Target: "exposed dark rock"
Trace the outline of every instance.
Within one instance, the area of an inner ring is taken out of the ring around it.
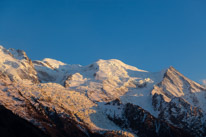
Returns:
[[[203,113],[202,112],[199,108],[192,106],[182,98],[178,97],[174,98],[160,111],[159,118],[163,120],[167,121],[172,124],[178,127],[183,128],[188,132],[195,136],[206,136],[206,130],[205,132],[206,127],[202,122]]]
[[[49,135],[45,133],[41,130],[36,127],[29,122],[12,113],[12,112],[4,107],[5,106],[0,105],[0,136],[3,137],[49,137]]]
[[[69,81],[73,80],[72,79],[72,75],[71,75],[67,76],[67,77],[64,82],[64,87],[68,88],[69,86],[70,88]]]
[[[128,103],[124,105],[122,104],[119,102],[122,106],[124,106],[124,112],[122,116],[123,117],[108,116],[110,120],[111,120],[118,125],[123,128],[127,129],[141,137],[192,137],[192,135],[184,130],[173,126],[166,122],[154,117],[151,114],[140,107],[139,106]],[[108,105],[110,104],[113,105],[113,102],[109,103],[106,104]],[[117,102],[117,101],[118,100],[114,101]]]

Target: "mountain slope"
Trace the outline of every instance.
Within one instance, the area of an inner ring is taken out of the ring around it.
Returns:
[[[12,113],[12,112],[8,110],[3,106],[0,105],[0,131],[1,137],[29,137],[27,136],[34,137],[50,137],[47,135],[42,131],[33,125],[29,122]]]
[[[0,63],[0,73],[6,74],[12,81],[27,82],[39,83],[38,82],[37,74],[34,68],[32,63],[27,56],[26,53],[20,50],[8,49],[10,50],[5,49],[4,47],[0,46],[0,56],[1,54]]]
[[[1,46],[0,55],[1,56],[0,63],[0,104],[17,115],[33,124],[40,129],[46,134],[53,137],[60,136],[143,136],[155,136],[159,137],[164,136],[197,136],[201,137],[206,136],[206,109],[204,105],[206,102],[206,88],[203,86],[185,77],[173,67],[157,72],[149,72],[126,64],[116,59],[106,60],[98,60],[98,61],[86,66],[68,64],[52,59],[47,58],[41,61],[31,61],[24,51],[11,49],[7,50]]]

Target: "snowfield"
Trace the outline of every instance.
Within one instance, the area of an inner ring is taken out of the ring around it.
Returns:
[[[140,123],[145,124],[146,119],[150,118],[153,120],[160,119],[170,127],[184,130],[184,132],[188,132],[193,136],[204,136],[206,127],[206,87],[195,82],[189,79],[184,76],[174,68],[170,67],[159,72],[150,72],[128,65],[117,59],[103,60],[98,61],[86,66],[68,64],[52,59],[46,58],[42,60],[31,61],[24,51],[11,49],[7,50],[1,45],[0,50],[0,104],[3,105],[14,113],[27,120],[45,131],[54,126],[56,119],[56,115],[60,118],[73,119],[80,130],[90,137],[89,132],[102,134],[106,135],[107,133],[116,134],[123,136],[137,136],[148,135],[138,126],[132,126],[139,123],[134,123],[130,120],[127,111],[133,111],[128,109],[129,103],[139,110],[135,110],[138,114],[136,120],[140,114],[144,114],[143,118]],[[160,129],[155,120],[155,134],[159,135],[162,130],[167,134],[167,129]],[[39,112],[45,115],[47,121],[39,117]],[[127,124],[122,124],[121,121],[126,121]],[[55,116],[55,120],[51,119]],[[130,116],[135,117],[135,114]]]

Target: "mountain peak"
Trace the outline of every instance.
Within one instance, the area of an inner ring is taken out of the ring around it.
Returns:
[[[176,69],[172,66],[171,65],[168,69],[172,70]]]
[[[18,81],[33,82],[38,83],[38,80],[36,75],[36,71],[34,70],[32,62],[29,59],[24,51],[20,50],[8,49],[10,50],[5,49],[2,45],[0,48],[0,55],[1,57],[0,62],[1,66],[0,67],[0,71],[9,76],[10,80],[14,81]]]
[[[29,59],[25,51],[17,49],[18,50],[11,48],[7,50],[13,55],[13,57],[19,60],[25,59],[25,60],[29,61]]]
[[[206,102],[206,88],[185,77],[172,66],[160,72],[148,72],[126,64],[121,61],[116,59],[104,60],[101,59],[90,65],[85,66],[75,65],[70,65],[50,58],[46,58],[42,61],[33,61],[34,67],[29,64],[27,55],[24,51],[11,49],[7,50],[2,46],[0,46],[0,72],[4,75],[0,77],[0,102],[8,108],[39,127],[55,137],[57,136],[66,135],[67,131],[74,131],[78,134],[80,130],[84,133],[90,136],[90,132],[102,134],[106,135],[105,132],[123,133],[128,135],[130,132],[138,136],[168,136],[177,133],[181,130],[184,131],[185,129],[194,136],[205,136],[206,123],[205,120],[206,110],[205,106]],[[67,136],[85,136],[72,133]],[[60,134],[54,136],[54,132]]]
[[[98,65],[100,69],[110,69],[108,68],[113,69],[121,69],[121,68],[123,69],[136,71],[147,72],[147,71],[139,69],[133,66],[128,65],[121,61],[117,59],[113,59],[105,60],[101,59],[96,62],[94,63]]]
[[[67,65],[66,64],[60,61],[54,59],[48,58],[44,58],[43,61],[45,63],[53,68],[57,69],[61,66]]]
[[[181,73],[172,66],[171,66],[165,70],[165,75],[163,76],[167,76],[172,74],[182,76],[184,77]]]

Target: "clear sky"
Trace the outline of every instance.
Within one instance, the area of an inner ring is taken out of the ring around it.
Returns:
[[[206,0],[0,0],[0,44],[7,48],[24,49],[32,60],[39,60],[46,57],[53,58],[71,64],[76,64],[87,65],[99,59],[109,59],[113,58],[121,60],[127,64],[150,71],[159,71],[172,65],[183,74],[199,83],[201,79],[206,79]]]

